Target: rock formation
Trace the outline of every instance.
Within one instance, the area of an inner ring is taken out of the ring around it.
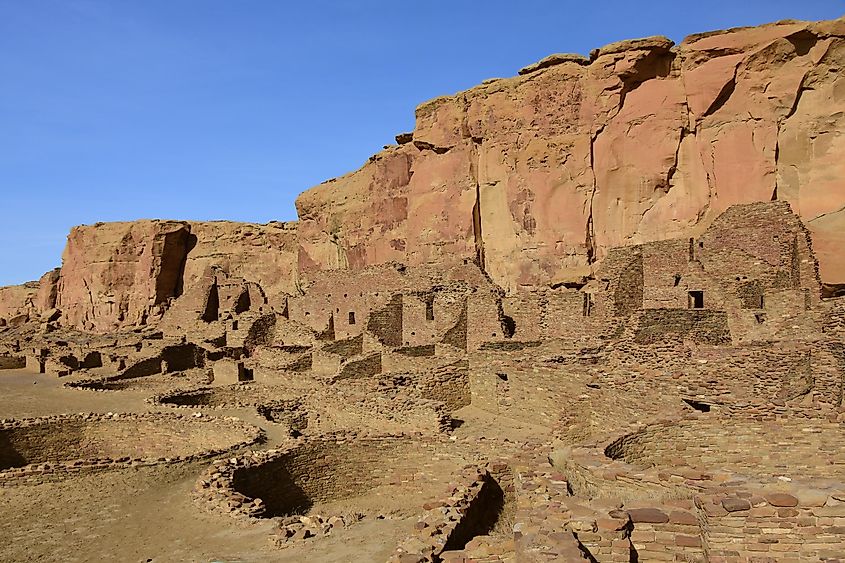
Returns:
[[[845,19],[814,24],[790,22],[690,36],[675,48],[668,39],[657,37],[617,43],[592,51],[589,65],[576,57],[555,55],[522,70],[518,77],[493,81],[452,96],[435,99],[416,108],[416,128],[410,141],[384,150],[357,171],[309,190],[299,197],[301,266],[308,268],[357,268],[391,259],[412,264],[477,257],[495,282],[507,289],[562,282],[588,276],[610,247],[700,234],[716,216],[733,204],[774,200],[787,200],[811,229],[824,283],[845,283],[845,255],[838,251],[845,240],[845,188],[841,158],[845,97],[841,69],[845,61]]]
[[[89,560],[211,560],[230,559],[285,560],[353,560],[428,563],[543,561],[640,562],[841,561],[845,546],[845,262],[839,251],[845,218],[841,136],[845,102],[845,20],[810,24],[794,22],[692,36],[677,47],[661,36],[610,44],[584,57],[556,54],[523,68],[515,78],[499,79],[419,106],[416,127],[355,172],[302,193],[297,202],[299,222],[257,224],[150,220],[76,227],[69,236],[62,267],[29,284],[0,289],[0,412],[24,418],[0,419],[0,560],[19,561],[73,552]],[[192,500],[211,515],[187,513],[185,478],[196,469]],[[259,551],[254,539],[272,529],[271,543]],[[150,526],[151,522],[195,522],[192,526]],[[191,409],[190,415],[164,415],[166,409]],[[215,408],[238,417],[208,416]],[[201,459],[217,458],[199,474]]]
[[[491,80],[469,90],[429,101],[416,108],[416,129],[373,157],[359,170],[309,189],[296,200],[299,222],[259,225],[224,222],[144,221],[77,227],[70,233],[57,286],[54,273],[41,280],[38,300],[30,296],[35,286],[2,289],[0,318],[34,316],[58,306],[66,326],[102,332],[119,327],[143,325],[162,316],[172,301],[197,284],[209,284],[211,269],[259,285],[267,303],[280,305],[285,295],[297,294],[301,277],[328,270],[356,270],[391,262],[449,267],[473,261],[506,293],[523,288],[587,283],[612,247],[701,235],[717,216],[734,204],[776,200],[788,202],[810,230],[823,284],[834,290],[845,282],[845,194],[842,129],[845,112],[845,19],[815,23],[788,21],[690,36],[677,46],[663,36],[624,41],[593,50],[588,58],[558,53],[520,70],[517,77]]]

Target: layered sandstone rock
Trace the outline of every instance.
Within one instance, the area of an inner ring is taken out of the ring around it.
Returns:
[[[146,220],[126,223],[105,223],[74,228],[68,238],[55,305],[62,310],[64,325],[100,332],[126,326],[143,325],[162,316],[176,297],[195,294],[199,300],[206,299],[216,271],[225,278],[240,278],[260,285],[261,303],[295,291],[297,282],[295,233],[290,224],[274,223],[263,225],[227,222],[192,222]],[[44,301],[49,302],[49,289],[44,289]]]
[[[733,204],[775,200],[787,201],[809,229],[825,290],[845,284],[845,175],[843,129],[845,118],[845,19],[817,23],[788,22],[694,35],[677,46],[663,36],[624,41],[593,50],[588,57],[558,53],[520,70],[517,77],[491,80],[464,92],[431,100],[417,107],[415,132],[397,136],[398,143],[371,157],[361,169],[308,190],[296,200],[299,222],[261,225],[226,222],[144,221],[78,227],[69,234],[62,270],[46,274],[39,283],[0,290],[0,318],[30,319],[59,307],[64,325],[96,332],[147,324],[171,309],[175,327],[186,327],[208,315],[238,309],[242,294],[257,307],[282,312],[288,296],[300,293],[300,279],[317,279],[326,270],[358,270],[390,262],[448,268],[474,262],[508,293],[522,287],[583,285],[594,275],[610,248],[701,235],[717,216]]]
[[[105,331],[126,324],[145,324],[150,315],[159,315],[169,299],[176,297],[182,293],[182,274],[190,232],[189,226],[185,222],[144,220],[133,222],[100,224],[76,227],[71,232],[64,252],[57,303],[63,314],[63,321],[70,326],[88,330]]]
[[[37,282],[32,282],[24,284],[13,286],[0,287],[0,326],[12,326],[22,324],[28,321],[35,310],[35,301],[38,290],[38,286]]]
[[[841,159],[845,88],[841,70],[845,60],[845,19],[818,23],[789,22],[691,36],[677,47],[662,37],[620,42],[592,51],[590,65],[575,57],[557,56],[525,68],[519,77],[495,80],[453,96],[438,98],[419,106],[412,141],[383,150],[358,171],[308,190],[296,201],[300,215],[301,269],[362,268],[393,259],[410,264],[475,260],[505,289],[568,281],[588,275],[610,247],[701,234],[717,215],[733,204],[776,199],[788,201],[811,230],[824,282],[845,283],[845,259],[839,249],[845,235],[845,169]]]

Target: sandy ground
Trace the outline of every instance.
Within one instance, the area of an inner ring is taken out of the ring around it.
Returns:
[[[362,508],[369,516],[362,521],[318,541],[299,542],[294,546],[281,549],[271,544],[272,522],[245,527],[226,516],[204,512],[191,501],[190,492],[195,481],[209,462],[126,469],[84,474],[49,483],[0,488],[0,561],[17,562],[54,561],[70,562],[97,561],[156,562],[187,561],[251,562],[255,561],[310,562],[385,561],[402,538],[410,534],[418,509],[425,499],[441,493],[449,474],[459,468],[463,460],[407,459],[400,465],[424,467],[434,477],[422,483],[378,487],[366,496],[341,503]],[[149,390],[143,385],[120,392],[98,392],[64,388],[56,377],[13,371],[0,371],[0,418],[18,418],[57,413],[171,411],[168,407],[152,407],[143,400],[173,382],[150,380]],[[264,428],[268,434],[267,448],[286,438],[283,429],[262,419],[251,409],[204,411],[213,415],[233,415]],[[485,425],[472,423],[461,429],[466,434]],[[374,518],[375,514],[385,514],[385,519]],[[314,509],[343,508],[339,505]],[[473,419],[471,410],[464,417]]]

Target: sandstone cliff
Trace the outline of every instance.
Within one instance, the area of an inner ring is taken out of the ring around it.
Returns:
[[[414,134],[399,137],[403,144],[386,148],[357,171],[304,192],[296,202],[300,217],[301,269],[359,268],[393,259],[411,264],[478,259],[495,281],[505,288],[572,281],[588,274],[610,247],[700,234],[718,214],[734,203],[787,200],[811,230],[825,283],[845,283],[845,194],[842,133],[845,122],[845,19],[819,23],[790,22],[690,36],[679,47],[662,37],[620,42],[593,51],[589,59],[558,54],[523,70],[518,77],[494,80],[453,96],[435,99],[417,108]]]
[[[299,293],[299,280],[327,270],[356,270],[389,262],[446,267],[476,261],[493,281],[510,293],[521,287],[586,283],[612,247],[701,235],[718,215],[733,204],[775,200],[787,201],[811,231],[822,283],[845,284],[845,153],[845,18],[824,23],[788,22],[694,35],[676,46],[663,36],[624,41],[594,50],[589,56],[555,54],[520,70],[517,77],[489,80],[471,90],[425,102],[416,109],[416,129],[371,158],[361,169],[308,190],[296,200],[299,222],[261,225],[224,222],[142,221],[76,227],[69,235],[61,272],[47,273],[40,282],[0,290],[0,320],[22,322],[60,310],[65,326],[100,332],[157,321],[179,296],[190,315],[208,306],[209,292],[229,291],[228,300],[247,293],[272,308],[283,307],[285,296]]]
[[[99,332],[129,325],[142,325],[161,317],[173,300],[201,281],[209,269],[214,268],[227,275],[239,276],[261,285],[265,293],[273,297],[294,292],[297,281],[295,232],[289,224],[277,223],[262,225],[225,222],[195,222],[144,220],[135,222],[107,223],[76,227],[71,231],[63,257],[56,306],[61,308],[65,325]]]

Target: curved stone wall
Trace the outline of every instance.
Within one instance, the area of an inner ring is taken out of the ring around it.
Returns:
[[[702,468],[716,468],[757,477],[826,478],[845,480],[845,434],[842,424],[816,420],[786,419],[764,421],[700,417],[696,420],[685,420],[651,425],[613,441],[605,449],[605,454],[612,459],[649,467],[671,467],[683,465]]]
[[[67,415],[0,422],[0,483],[24,476],[41,476],[90,468],[105,468],[128,465],[146,465],[195,459],[214,455],[255,443],[263,437],[262,431],[237,419],[150,413],[146,414],[107,414]]]

